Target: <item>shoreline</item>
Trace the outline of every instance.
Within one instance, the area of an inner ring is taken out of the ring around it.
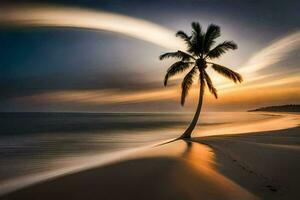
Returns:
[[[257,197],[224,176],[217,171],[213,159],[214,154],[212,149],[199,143],[180,140],[175,142],[160,146],[154,147],[145,151],[130,155],[127,159],[116,163],[75,173],[52,179],[40,183],[3,196],[1,199],[94,199],[179,199],[199,199],[199,194],[206,199],[257,199]]]
[[[257,199],[261,198],[282,199],[300,198],[298,191],[300,191],[295,178],[300,179],[299,174],[300,160],[297,156],[300,151],[300,137],[296,135],[300,130],[298,125],[297,127],[279,130],[228,135],[208,136],[193,138],[192,142],[178,141],[164,145],[151,148],[147,147],[122,155],[100,166],[95,166],[56,176],[37,182],[13,192],[3,195],[0,199],[55,199],[59,198],[68,199],[116,199],[120,198],[125,199],[135,198],[142,199],[198,199],[200,194],[204,199]],[[294,179],[290,180],[285,173],[280,173],[277,168],[273,169],[269,167],[268,163],[280,166],[288,172],[293,172]],[[299,114],[294,122],[299,123]],[[84,191],[89,191],[87,197]],[[283,175],[278,177],[278,173]]]
[[[246,134],[256,132],[269,131],[273,131],[291,128],[298,126],[300,121],[300,113],[285,113],[265,112],[257,112],[252,114],[256,115],[259,114],[259,115],[263,115],[272,116],[269,118],[240,123],[233,126],[230,124],[223,126],[219,128],[217,127],[212,130],[201,130],[201,134],[202,135],[198,134],[193,137],[221,136],[226,135],[242,134]]]

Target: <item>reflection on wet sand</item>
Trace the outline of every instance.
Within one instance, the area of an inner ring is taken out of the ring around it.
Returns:
[[[216,170],[215,154],[211,148],[205,145],[189,141],[179,141],[185,143],[186,147],[182,154],[182,158],[191,171],[193,171],[195,181],[194,184],[188,185],[184,184],[188,181],[186,177],[180,177],[184,180],[178,180],[177,183],[181,185],[179,186],[185,189],[189,195],[190,199],[195,199],[199,198],[199,194],[206,194],[213,199],[217,199],[221,197],[224,199],[256,199],[256,197],[241,187],[225,177]]]

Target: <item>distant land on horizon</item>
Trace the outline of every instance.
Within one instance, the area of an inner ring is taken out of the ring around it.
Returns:
[[[248,110],[248,112],[264,111],[281,112],[300,112],[300,104],[289,104],[291,105],[287,105],[271,106],[263,107],[251,110]]]

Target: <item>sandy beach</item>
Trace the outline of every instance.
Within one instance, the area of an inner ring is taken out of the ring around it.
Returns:
[[[200,142],[208,145],[213,148],[216,155],[216,159],[219,171],[228,178],[262,199],[300,199],[300,187],[298,182],[300,179],[300,153],[300,139],[299,135],[300,131],[300,126],[288,129],[245,134],[240,135],[224,136],[217,137],[217,136],[198,138],[194,139],[194,141]]]
[[[300,180],[300,139],[299,135],[300,126],[292,128],[277,130],[229,135],[208,136],[194,138],[190,141],[179,140],[174,142],[142,150],[126,156],[121,160],[109,164],[43,181],[5,195],[0,199],[121,199],[219,199],[300,199],[300,187],[297,181]]]

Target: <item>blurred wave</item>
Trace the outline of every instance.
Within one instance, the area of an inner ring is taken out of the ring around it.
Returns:
[[[10,181],[15,181],[23,177],[34,176],[41,173],[62,170],[72,167],[80,166],[96,159],[105,159],[106,155],[109,153],[137,148],[168,140],[179,136],[188,124],[193,115],[192,113],[0,113],[0,186]],[[268,115],[259,115],[251,113],[237,112],[222,112],[212,113],[205,113],[201,116],[199,125],[194,135],[199,135],[207,133],[211,134],[215,131],[219,130],[219,132],[224,134],[223,129],[232,127],[243,123],[247,124],[251,121],[260,120],[272,117]]]

